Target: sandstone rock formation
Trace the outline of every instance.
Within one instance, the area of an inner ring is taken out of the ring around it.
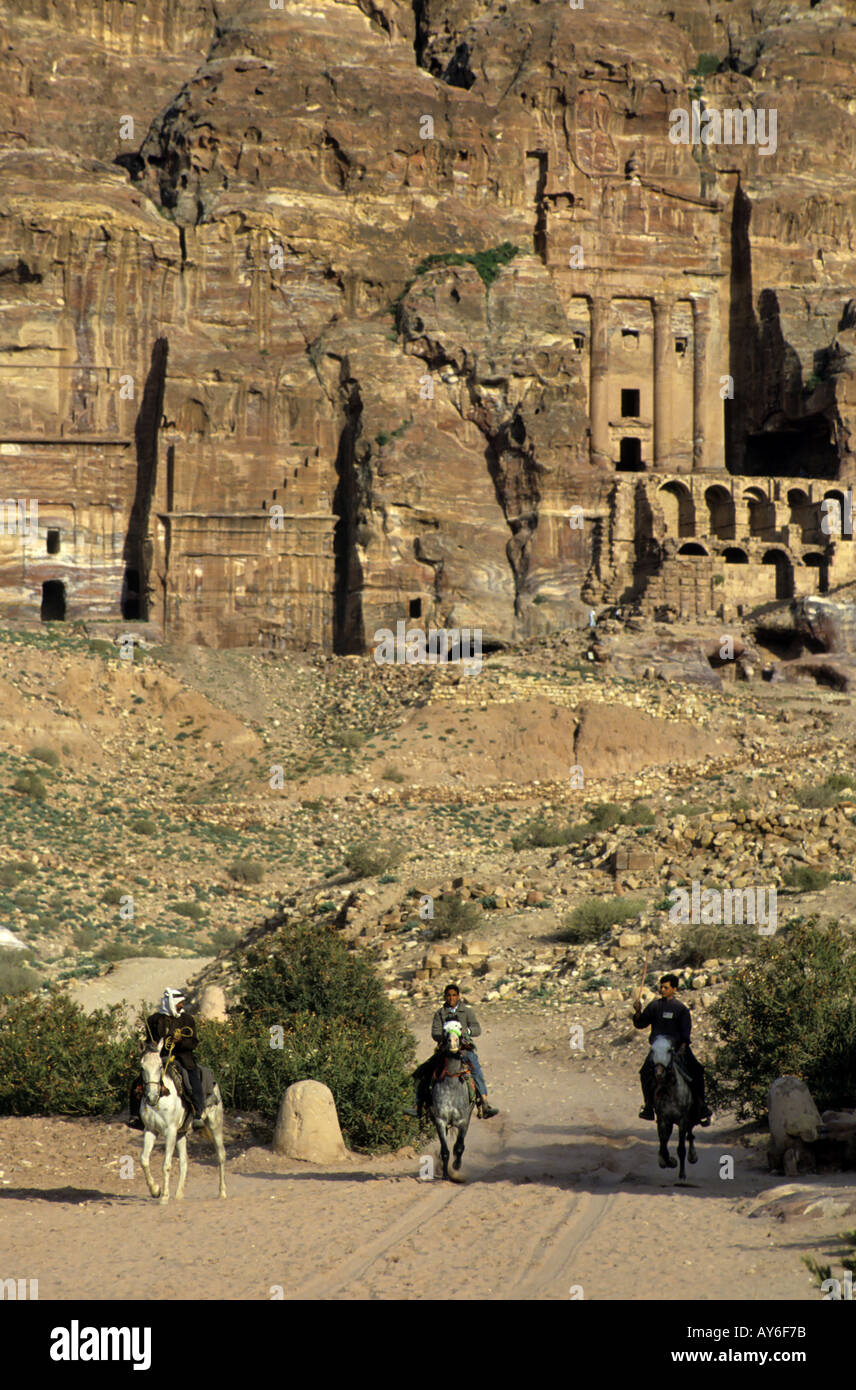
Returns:
[[[821,1117],[805,1083],[795,1076],[778,1077],[771,1085],[768,1103],[770,1138],[768,1150],[768,1163],[771,1168],[779,1165],[786,1175],[791,1176],[815,1167],[815,1160],[808,1146],[816,1142],[820,1136],[822,1125]]]
[[[342,1137],[333,1096],[328,1087],[314,1080],[306,1080],[290,1085],[284,1094],[277,1117],[273,1143],[274,1150],[289,1157],[316,1163],[328,1163],[346,1158],[347,1154]]]
[[[730,618],[766,599],[822,594],[856,574],[848,517],[856,413],[852,76],[856,38],[845,4],[746,0],[607,0],[586,9],[529,0],[342,0],[221,0],[0,0],[0,83],[6,114],[0,130],[0,497],[0,613],[9,618],[152,620],[172,635],[205,643],[362,651],[400,617],[425,625],[478,625],[492,644],[576,622],[583,602]],[[672,112],[723,115],[716,143],[672,143]]]
[[[201,991],[196,1012],[197,1016],[202,1019],[225,1022],[228,1018],[225,993],[221,987],[216,985],[207,985]]]

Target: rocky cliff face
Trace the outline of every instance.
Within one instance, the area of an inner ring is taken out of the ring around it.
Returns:
[[[567,3],[371,0],[355,3],[242,0],[0,0],[0,90],[3,94],[0,220],[0,494],[39,501],[36,535],[0,534],[0,607],[26,617],[61,589],[66,615],[153,617],[179,637],[224,645],[270,640],[288,646],[359,651],[402,616],[424,626],[481,625],[487,645],[574,621],[586,600],[655,598],[712,610],[719,564],[730,601],[765,595],[763,581],[801,593],[850,575],[850,550],[821,536],[815,514],[827,488],[853,479],[855,254],[853,74],[856,38],[844,4],[730,2],[726,22],[712,3],[648,0],[573,9]],[[669,113],[705,109],[777,110],[777,145],[672,143]],[[700,538],[699,563],[678,557],[666,542]],[[744,574],[736,575],[726,552],[745,532]],[[717,487],[731,497],[731,522],[710,501]],[[625,471],[647,471],[644,496]]]

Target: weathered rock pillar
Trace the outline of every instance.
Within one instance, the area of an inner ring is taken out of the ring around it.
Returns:
[[[720,469],[724,466],[723,455],[723,413],[716,370],[720,334],[712,317],[710,299],[692,296],[694,349],[693,402],[693,471],[708,471]]]
[[[672,340],[672,320],[673,300],[669,297],[656,299],[653,304],[654,334],[654,466],[666,467],[670,462],[672,442],[672,415],[674,352]]]
[[[609,434],[608,403],[608,350],[609,300],[607,296],[597,295],[590,299],[590,372],[591,462],[606,465],[612,461]]]

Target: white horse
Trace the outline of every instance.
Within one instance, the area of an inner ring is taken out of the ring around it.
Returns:
[[[145,1131],[141,1158],[141,1162],[150,1193],[164,1205],[169,1201],[169,1180],[174,1149],[178,1147],[179,1177],[175,1199],[183,1198],[187,1169],[187,1144],[186,1135],[192,1112],[190,1105],[180,1094],[170,1076],[164,1074],[161,1042],[155,1046],[151,1045],[143,1052],[141,1063],[143,1090],[140,1112]],[[204,1123],[201,1131],[212,1141],[216,1150],[219,1168],[219,1196],[225,1199],[225,1151],[223,1139],[224,1110],[219,1085],[215,1083],[212,1095],[201,1117]],[[163,1136],[165,1143],[162,1192],[152,1177],[149,1160],[157,1138]]]

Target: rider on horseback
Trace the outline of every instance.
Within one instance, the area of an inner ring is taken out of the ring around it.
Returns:
[[[640,995],[634,1001],[633,1025],[637,1028],[650,1027],[649,1046],[657,1035],[677,1039],[676,1058],[688,1077],[697,1105],[700,1125],[709,1126],[712,1113],[707,1105],[705,1097],[705,1071],[691,1050],[690,1043],[692,1021],[689,1009],[675,997],[679,982],[675,974],[667,974],[660,978],[660,999],[652,1001],[642,1012]],[[638,1118],[655,1121],[654,1101],[655,1077],[653,1065],[649,1055],[639,1071],[644,1103]]]
[[[446,1022],[457,1021],[462,1027],[462,1046],[471,1065],[479,1097],[479,1118],[491,1118],[500,1112],[488,1103],[486,1083],[472,1038],[480,1036],[481,1030],[473,1008],[460,1002],[460,991],[457,985],[448,985],[444,993],[444,1005],[435,1013],[432,1025],[432,1036],[439,1049],[444,1040]],[[437,1058],[436,1054],[416,1068],[413,1075],[416,1084],[415,1105],[407,1109],[405,1113],[421,1118],[423,1110],[428,1106],[431,1081],[434,1073]]]
[[[159,1009],[146,1020],[146,1042],[156,1044],[164,1039],[167,1043],[166,1052],[172,1051],[172,1058],[177,1064],[187,1084],[182,1089],[189,1090],[195,1115],[193,1128],[202,1128],[205,1122],[201,1119],[205,1106],[202,1073],[197,1064],[193,1050],[198,1044],[194,1017],[184,1011],[185,997],[180,990],[166,988]],[[131,1094],[131,1116],[128,1127],[143,1128],[139,1118],[140,1100],[136,1083]]]

